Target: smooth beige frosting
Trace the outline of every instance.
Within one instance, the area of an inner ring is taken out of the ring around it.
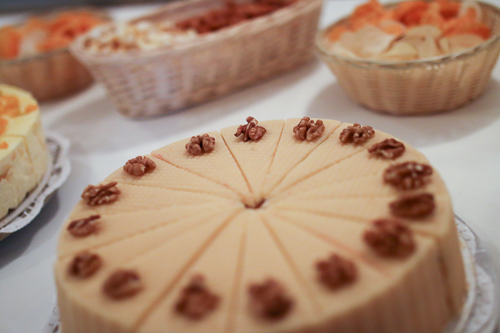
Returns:
[[[0,105],[0,120],[5,124],[5,128],[0,134],[0,150],[0,219],[6,215],[10,209],[17,207],[25,197],[42,179],[48,167],[48,153],[42,128],[39,108],[35,99],[28,92],[6,85],[0,84],[0,95],[14,96],[18,99],[19,107],[19,114],[14,115],[5,113]]]
[[[115,203],[91,207],[81,200],[61,231],[55,272],[63,333],[154,333],[275,333],[279,332],[394,333],[441,333],[446,325],[461,310],[466,290],[463,265],[450,200],[443,182],[435,170],[426,186],[406,193],[430,192],[435,196],[436,209],[430,216],[416,220],[397,218],[408,224],[414,235],[417,249],[407,258],[389,258],[378,255],[362,239],[372,220],[392,217],[387,204],[400,197],[402,192],[383,182],[382,174],[388,166],[405,161],[428,162],[423,155],[407,144],[405,154],[393,160],[371,156],[366,150],[370,146],[392,136],[378,131],[364,144],[343,144],[339,139],[340,132],[349,125],[326,119],[324,134],[311,142],[295,139],[292,129],[301,119],[259,121],[268,132],[259,140],[245,142],[234,136],[237,126],[210,133],[216,140],[215,151],[197,156],[188,155],[185,148],[186,139],[157,150],[148,155],[157,165],[153,171],[142,176],[131,176],[119,168],[102,183],[116,181],[122,193]],[[293,309],[281,319],[269,320],[257,316],[249,308],[248,286],[270,277],[279,281],[293,300]],[[203,274],[209,290],[220,298],[217,308],[201,319],[189,319],[174,310],[183,289],[195,274]],[[315,263],[335,253],[355,263],[359,274],[355,282],[333,291],[319,282]],[[103,292],[103,282],[117,269],[133,269],[140,275],[144,288],[134,296],[119,300],[112,299]],[[68,267],[77,253],[85,250],[100,256],[103,264],[94,275],[82,279],[69,275]],[[101,215],[98,232],[82,238],[73,237],[67,230],[69,222],[96,214]],[[248,208],[263,200],[264,204],[258,209]]]

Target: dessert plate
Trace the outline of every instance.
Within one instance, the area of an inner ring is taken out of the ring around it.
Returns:
[[[455,220],[460,239],[462,243],[462,252],[467,276],[467,280],[470,287],[467,294],[467,300],[460,316],[450,323],[443,333],[493,333],[496,328],[499,315],[498,310],[498,300],[496,294],[497,279],[491,259],[486,251],[482,246],[477,236],[463,220],[455,214]],[[58,310],[56,305],[54,308],[48,323],[44,329],[43,333],[63,333],[60,327]]]
[[[50,157],[50,164],[48,169],[42,180],[36,188],[30,192],[19,206],[2,219],[0,221],[0,240],[6,237],[10,234],[21,229],[30,223],[39,213],[43,207],[49,200],[56,190],[65,182],[69,175],[71,168],[69,160],[67,156],[70,144],[67,139],[55,134],[46,134],[46,142]]]

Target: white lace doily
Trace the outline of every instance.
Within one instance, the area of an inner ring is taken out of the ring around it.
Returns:
[[[0,220],[0,239],[1,239],[14,232],[19,230],[29,224],[39,213],[52,194],[65,182],[69,175],[71,168],[67,156],[70,144],[68,140],[56,134],[46,134],[46,142],[50,155],[49,166],[47,171],[39,185],[32,191],[28,195],[18,207],[10,212],[7,216]]]
[[[463,254],[469,289],[466,302],[460,317],[455,320],[445,329],[444,333],[493,333],[497,326],[498,314],[498,301],[495,294],[496,288],[496,278],[490,257],[481,245],[477,237],[474,233],[463,220],[456,216],[456,222],[458,233],[463,245]],[[53,310],[50,320],[43,333],[62,333],[60,328],[58,311],[56,306]]]

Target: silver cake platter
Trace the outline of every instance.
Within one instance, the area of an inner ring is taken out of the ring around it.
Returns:
[[[494,333],[497,327],[499,314],[499,306],[496,294],[497,282],[497,277],[491,259],[488,254],[482,246],[477,236],[471,229],[462,219],[455,215],[455,221],[462,246],[462,252],[464,260],[468,286],[467,298],[460,316],[450,323],[443,333]],[[60,326],[58,310],[56,305],[53,310],[51,317],[43,332],[44,333],[62,333]]]

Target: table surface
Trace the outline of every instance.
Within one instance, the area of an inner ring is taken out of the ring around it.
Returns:
[[[452,196],[455,212],[474,229],[493,258],[496,268],[500,272],[500,201],[500,66],[496,67],[490,84],[484,95],[474,102],[455,111],[428,116],[398,117],[374,113],[352,103],[324,64],[316,60],[297,70],[210,102],[171,115],[140,120],[129,119],[121,116],[107,98],[103,87],[96,85],[70,98],[42,104],[43,121],[46,131],[63,135],[71,141],[70,158],[73,169],[68,180],[31,224],[0,242],[0,333],[41,332],[48,320],[55,303],[55,289],[52,271],[59,230],[86,185],[100,181],[130,158],[147,153],[157,148],[192,135],[241,123],[249,114],[260,120],[308,116],[368,124],[377,129],[388,132],[408,142],[425,154],[444,179]],[[321,21],[321,27],[347,14],[361,1],[330,1],[325,3]],[[109,10],[115,19],[126,20],[155,8],[149,5],[137,7],[114,7]],[[0,15],[0,25],[15,21],[25,15]],[[500,0],[489,0],[499,7]]]

